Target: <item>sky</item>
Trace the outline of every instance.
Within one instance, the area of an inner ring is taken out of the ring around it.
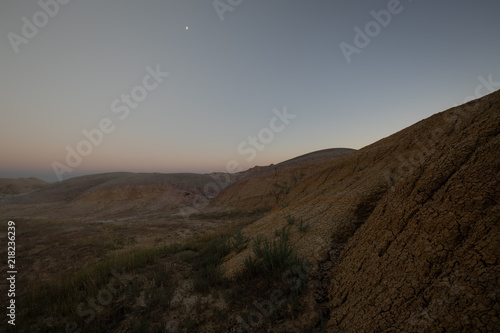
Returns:
[[[359,149],[434,114],[500,88],[500,45],[498,41],[500,5],[498,0],[453,1],[395,0],[386,1],[305,0],[144,0],[140,1],[120,0],[0,1],[0,106],[2,118],[0,132],[0,178],[37,177],[51,182],[86,174],[118,171],[141,172],[232,172],[283,161],[316,150],[340,147]]]

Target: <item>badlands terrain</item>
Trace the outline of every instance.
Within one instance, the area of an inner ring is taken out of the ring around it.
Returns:
[[[0,179],[0,215],[4,221],[13,220],[16,224],[18,271],[18,316],[16,326],[17,332],[500,332],[500,228],[498,222],[500,218],[500,91],[437,114],[359,150],[329,149],[305,155],[274,165],[253,168],[239,174],[150,174],[112,173],[79,177],[52,184],[35,179]],[[4,317],[0,323],[2,328],[7,326]],[[2,295],[8,286],[2,282]]]

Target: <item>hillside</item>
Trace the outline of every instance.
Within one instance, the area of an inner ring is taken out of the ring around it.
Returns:
[[[316,165],[315,172],[299,181],[281,201],[288,204],[276,207],[266,216],[243,230],[246,237],[275,238],[275,231],[287,226],[287,220],[303,221],[310,226],[306,233],[292,228],[290,239],[300,254],[309,258],[313,267],[304,313],[289,324],[291,328],[306,322],[315,314],[318,321],[320,310],[324,312],[330,331],[360,332],[381,331],[461,331],[477,327],[484,331],[493,331],[499,327],[500,310],[498,301],[500,278],[498,255],[500,240],[498,221],[500,217],[498,202],[500,161],[500,91],[483,98],[435,115],[360,150],[326,163]],[[252,254],[252,248],[228,255],[223,266],[227,276],[235,276],[244,268],[243,260]],[[249,209],[255,204],[250,202],[241,205]],[[236,190],[231,196],[239,197]]]
[[[41,188],[47,185],[48,183],[42,180],[36,178],[30,177],[32,178],[0,178],[0,198],[8,197],[25,194],[32,192]]]
[[[208,198],[204,191],[204,185],[215,181],[219,178],[206,174],[147,174],[118,172],[77,177],[45,186],[39,190],[19,197],[3,200],[0,213],[11,218],[18,216],[70,218],[87,218],[91,220],[102,219],[130,218],[139,215],[183,213],[182,208],[195,211],[195,207],[203,207],[208,202]],[[228,183],[217,182],[221,187],[226,186],[238,176],[229,176],[224,178]]]
[[[328,149],[300,156],[276,165],[257,167],[235,174],[222,173],[198,174],[179,173],[175,174],[114,172],[77,177],[51,184],[33,178],[27,179],[0,179],[0,189],[4,189],[3,193],[10,193],[1,200],[0,214],[10,217],[73,218],[95,220],[104,220],[122,218],[132,218],[136,216],[165,216],[175,214],[185,216],[215,209],[207,206],[214,194],[214,190],[220,193],[211,206],[218,210],[238,210],[242,203],[256,202],[252,209],[265,210],[275,205],[280,197],[292,187],[296,185],[299,179],[313,172],[316,163],[328,161],[353,151],[352,149]],[[233,191],[240,191],[238,198],[232,196]],[[229,186],[235,183],[235,189],[225,190]],[[245,200],[241,200],[243,188],[245,192]]]
[[[182,332],[498,332],[500,325],[500,271],[498,263],[500,243],[500,207],[500,90],[485,97],[434,115],[360,150],[332,149],[311,153],[274,165],[253,168],[239,174],[156,174],[110,173],[74,178],[0,201],[0,215],[15,219],[25,245],[19,249],[21,277],[28,287],[20,294],[21,316],[31,331],[63,331],[68,322],[77,322],[84,332],[167,331]],[[103,311],[81,312],[79,306],[99,297],[116,270],[121,270],[128,281],[112,299],[101,302]],[[214,181],[222,190],[214,199],[205,189]],[[8,287],[5,280],[0,288]]]
[[[349,241],[339,259],[339,265],[332,270],[332,282],[329,289],[332,310],[330,326],[352,331],[403,329],[409,331],[497,331],[500,327],[500,304],[498,300],[500,293],[500,268],[498,264],[500,244],[500,208],[497,201],[500,196],[500,93],[495,94],[434,117],[415,130],[437,135],[442,134],[428,152],[428,156],[397,182],[394,187],[382,198],[369,218]]]
[[[285,205],[289,203],[283,201],[287,194],[303,180],[317,172],[317,165],[327,165],[332,161],[344,155],[351,153],[356,150],[344,148],[333,148],[314,152],[296,157],[278,164],[265,167],[256,167],[247,171],[243,177],[238,181],[232,184],[225,189],[212,201],[212,205],[219,208],[248,210],[259,209],[268,209],[276,207],[278,204]]]

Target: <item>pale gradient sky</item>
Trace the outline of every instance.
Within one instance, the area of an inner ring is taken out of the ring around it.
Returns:
[[[500,82],[500,45],[498,41],[500,5],[499,0],[451,1],[400,0],[400,14],[393,14],[391,21],[360,53],[352,55],[352,62],[348,64],[339,46],[342,41],[354,45],[355,26],[362,28],[373,19],[369,11],[387,9],[389,1],[350,1],[244,0],[220,21],[212,1],[170,0],[119,1],[75,0],[59,7],[59,11],[15,52],[9,40],[9,32],[22,36],[23,16],[31,22],[41,7],[37,1],[1,1],[0,6],[1,56],[0,105],[2,117],[0,137],[0,177],[37,177],[50,181],[57,180],[51,164],[56,161],[66,165],[66,145],[75,148],[84,138],[81,130],[97,128],[101,119],[110,118],[115,127],[72,172],[65,173],[63,179],[83,174],[114,171],[151,172],[199,172],[226,171],[227,162],[235,159],[242,169],[279,162],[315,150],[338,147],[360,148],[431,115],[463,102],[467,96],[475,95],[480,76]],[[124,121],[110,108],[113,101],[142,83],[148,66],[170,73]],[[250,155],[238,153],[238,146],[270,124],[274,108],[281,110],[286,106],[287,112],[297,116],[249,162]],[[490,92],[484,87],[478,97]]]

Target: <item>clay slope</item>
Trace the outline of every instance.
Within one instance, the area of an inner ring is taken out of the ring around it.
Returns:
[[[304,310],[290,325],[290,329],[308,326],[311,320],[319,320],[319,309],[328,314],[328,327],[331,332],[403,331],[408,332],[435,331],[468,331],[475,327],[486,330],[498,329],[500,312],[498,300],[500,280],[498,265],[499,233],[498,221],[500,216],[497,200],[499,196],[500,144],[500,91],[483,98],[435,115],[360,150],[324,164],[317,164],[314,173],[303,179],[281,200],[290,204],[285,207],[277,206],[268,215],[246,228],[244,232],[247,237],[261,236],[274,238],[274,230],[287,225],[287,215],[310,224],[306,233],[292,227],[290,238],[300,254],[308,257],[312,267],[308,296],[303,300]],[[223,267],[229,277],[243,269],[243,259],[252,254],[251,246],[242,252],[229,254]]]
[[[365,331],[442,331],[463,332],[500,330],[500,272],[498,259],[500,252],[500,208],[497,201],[500,196],[499,178],[500,164],[500,95],[498,92],[481,100],[436,116],[429,125],[430,134],[436,135],[435,145],[429,148],[427,157],[409,171],[379,203],[367,221],[349,241],[340,258],[340,264],[334,269],[330,292],[332,309],[330,327],[356,332]]]
[[[0,178],[0,198],[12,196],[29,193],[39,189],[47,185],[48,183],[42,180],[33,177],[31,178],[18,178],[14,179],[8,178]]]
[[[331,149],[327,149],[303,155],[277,164],[264,167],[255,167],[243,173],[242,179],[229,186],[223,191],[213,200],[212,205],[228,209],[241,210],[270,209],[280,204],[284,205],[289,204],[283,201],[287,194],[303,180],[317,171],[317,165],[325,165],[339,157],[351,153],[356,150],[345,148],[335,148]]]
[[[3,216],[38,217],[104,219],[129,218],[141,215],[181,213],[190,207],[200,207],[207,203],[209,199],[204,189],[205,185],[215,181],[213,175],[189,174],[146,174],[124,173],[107,173],[94,175],[78,177],[49,185],[33,193],[3,201],[0,212]],[[232,180],[229,175],[224,180]],[[228,185],[218,182],[218,186]]]

